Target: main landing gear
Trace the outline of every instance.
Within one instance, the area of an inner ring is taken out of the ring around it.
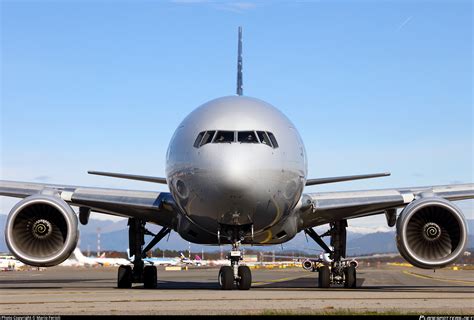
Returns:
[[[345,260],[346,252],[346,236],[347,220],[340,220],[330,224],[330,230],[320,236],[312,229],[306,229],[305,232],[308,235],[329,254],[331,262],[318,268],[318,284],[320,288],[328,288],[333,284],[342,285],[346,288],[356,288],[357,277],[356,276],[356,267],[349,260]],[[321,238],[329,235],[331,238],[330,244],[333,249],[331,250]]]
[[[131,265],[121,265],[118,270],[117,285],[118,288],[131,288],[133,283],[143,283],[145,289],[152,289],[157,287],[157,268],[154,266],[145,266],[143,260],[147,252],[151,249],[165,236],[170,233],[171,229],[165,227],[161,229],[159,233],[155,235],[145,228],[145,222],[139,219],[134,218],[130,218],[128,222],[129,230],[129,245],[130,253],[133,258],[133,269]],[[144,236],[147,235],[153,235],[154,237],[147,246],[143,250],[144,240]]]
[[[240,249],[240,244],[244,237],[245,232],[244,230],[232,229],[227,232],[231,235],[232,243],[232,249],[226,258],[230,260],[232,266],[222,266],[219,271],[218,278],[219,285],[222,290],[232,290],[235,284],[239,290],[249,290],[251,286],[252,280],[251,269],[247,266],[239,266],[240,261],[243,260],[243,255]]]

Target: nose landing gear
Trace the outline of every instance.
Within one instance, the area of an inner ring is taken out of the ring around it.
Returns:
[[[243,260],[243,254],[240,248],[241,242],[244,238],[245,234],[249,232],[253,235],[253,227],[249,225],[239,228],[232,226],[221,225],[225,234],[229,235],[228,239],[232,242],[232,249],[226,257],[230,262],[231,266],[222,266],[219,271],[218,278],[219,285],[222,290],[229,290],[233,289],[235,284],[239,290],[249,290],[252,282],[252,277],[250,268],[247,266],[238,264]],[[218,234],[220,244],[220,231]]]
[[[240,240],[232,244],[232,249],[227,256],[231,263],[231,266],[222,266],[219,271],[219,275],[218,277],[220,288],[223,290],[230,290],[234,288],[234,282],[239,290],[249,290],[251,286],[252,279],[250,267],[246,266],[239,266],[239,262],[244,259],[242,253],[239,249],[240,245]]]

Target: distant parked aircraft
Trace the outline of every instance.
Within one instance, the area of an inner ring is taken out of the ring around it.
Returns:
[[[143,261],[146,265],[159,266],[175,266],[181,263],[181,259],[180,258],[176,258],[156,257],[147,257],[142,259]],[[130,249],[126,249],[129,261],[133,262],[135,257],[130,255]]]
[[[90,266],[94,265],[109,266],[117,266],[130,264],[132,263],[128,260],[123,258],[106,258],[104,253],[99,257],[87,257],[83,255],[79,248],[76,248],[73,253],[74,256],[76,260],[85,265],[90,265]]]
[[[12,270],[16,270],[26,265],[15,257],[10,255],[3,255],[1,256],[0,257],[0,270],[6,270],[4,271]]]

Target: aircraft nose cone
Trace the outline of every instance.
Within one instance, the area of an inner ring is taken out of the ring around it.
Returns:
[[[218,210],[218,218],[221,223],[239,225],[253,223],[255,213],[260,201],[266,197],[262,188],[262,183],[259,182],[261,173],[257,163],[253,153],[247,149],[243,149],[240,153],[236,149],[240,146],[236,145],[232,150],[221,150],[216,157],[214,162],[215,168],[213,180],[214,186],[213,201],[219,203]]]
[[[215,179],[216,185],[222,192],[231,193],[235,195],[249,192],[253,185],[258,173],[249,161],[247,161],[238,155],[220,161],[217,166],[219,169],[216,173]]]
[[[299,172],[292,170],[284,170],[282,166],[282,158],[275,154],[271,148],[257,144],[215,144],[211,143],[202,148],[195,166],[183,171],[171,180],[175,198],[185,213],[196,223],[210,230],[216,230],[221,225],[232,225],[236,226],[253,225],[255,231],[261,230],[279,221],[288,210],[299,198],[300,183]]]

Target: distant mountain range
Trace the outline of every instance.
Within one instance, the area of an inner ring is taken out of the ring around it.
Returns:
[[[101,251],[125,251],[128,247],[127,219],[115,222],[91,219],[87,226],[80,225],[80,240],[79,245],[82,251],[97,251],[97,231],[100,227],[100,243]],[[348,242],[347,247],[348,255],[363,255],[375,253],[390,253],[397,252],[395,240],[395,232],[394,228],[374,228],[372,232],[370,228],[355,228],[348,228]],[[304,251],[315,254],[322,251],[311,239],[306,240],[304,233],[299,233],[294,239],[282,245],[270,246],[257,246],[252,248],[264,251],[281,251],[283,246],[284,251],[293,250]],[[189,243],[180,237],[176,232],[171,232],[169,239],[165,238],[156,246],[163,250],[188,250],[189,245],[194,253],[203,250],[207,252],[220,250],[218,246],[206,246]],[[467,220],[470,233],[468,247],[474,247],[474,220]],[[3,234],[6,220],[6,215],[0,215],[0,229]],[[5,243],[4,236],[0,237],[0,252],[6,252],[7,248]],[[147,225],[148,229],[155,233],[159,231],[161,227],[154,225]],[[316,227],[316,231],[321,233],[327,230],[327,226]],[[223,250],[228,250],[227,246],[223,246]],[[146,242],[150,241],[151,237],[147,237]],[[329,237],[324,239],[329,242]]]

